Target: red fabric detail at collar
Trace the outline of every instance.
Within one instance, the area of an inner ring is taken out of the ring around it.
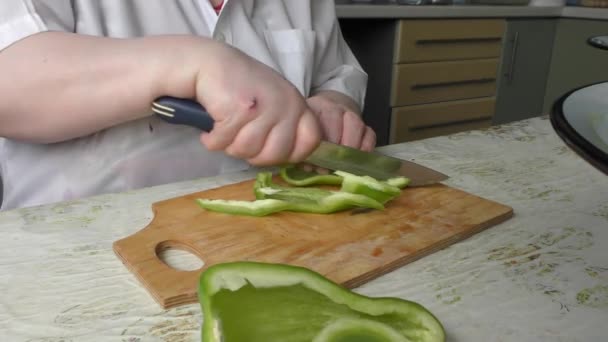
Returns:
[[[215,6],[213,6],[213,8],[218,15],[223,7],[225,0],[223,0],[219,5]]]

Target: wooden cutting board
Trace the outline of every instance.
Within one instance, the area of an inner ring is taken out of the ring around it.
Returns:
[[[243,260],[290,264],[308,267],[349,288],[357,287],[381,275],[457,242],[511,217],[514,212],[511,208],[444,185],[404,189],[400,197],[388,203],[384,211],[349,211],[328,215],[297,213],[280,213],[260,218],[230,215],[205,211],[194,202],[196,198],[253,200],[253,180],[239,183],[171,199],[153,204],[154,218],[148,226],[135,234],[115,242],[113,249],[130,271],[134,273],[158,303],[164,308],[197,302],[198,279],[201,271],[207,266],[218,263]],[[158,258],[159,253],[168,248],[175,248],[189,251],[201,258],[205,265],[197,271],[181,271],[173,269]]]

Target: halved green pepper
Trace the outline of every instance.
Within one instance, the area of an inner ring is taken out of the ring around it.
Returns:
[[[432,313],[417,303],[397,298],[371,298],[353,292],[306,268],[287,265],[250,262],[235,262],[213,265],[201,274],[198,294],[204,317],[202,332],[202,342],[279,342],[441,342],[446,339],[442,325]]]

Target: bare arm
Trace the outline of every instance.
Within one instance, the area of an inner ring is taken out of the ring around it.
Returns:
[[[135,39],[118,39],[86,36],[60,32],[45,32],[26,38],[0,52],[0,116],[0,136],[27,141],[45,143],[64,141],[145,116],[155,98],[164,95],[196,99],[208,109],[216,122],[213,132],[202,136],[201,140],[210,150],[222,150],[235,157],[248,160],[251,164],[264,165],[300,161],[306,157],[319,142],[321,132],[315,117],[297,90],[279,74],[235,49],[207,38],[191,36],[160,36]]]
[[[4,100],[0,102],[0,136],[34,142],[48,143],[66,140],[92,133],[105,128],[145,116],[153,99],[163,94],[186,97],[194,95],[196,70],[184,70],[184,45],[194,39],[190,37],[160,37],[126,40],[86,36],[60,32],[45,32],[27,38],[0,52],[0,94]]]

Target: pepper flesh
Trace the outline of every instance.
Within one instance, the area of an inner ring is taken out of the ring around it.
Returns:
[[[251,201],[225,200],[197,199],[196,202],[202,208],[211,211],[236,215],[259,216],[264,216],[281,211],[286,210],[290,207],[289,203],[283,201],[271,199]]]
[[[289,184],[296,186],[325,185],[341,185],[343,181],[343,177],[335,173],[333,174],[321,174],[314,172],[309,172],[298,168],[294,166],[287,166],[280,169],[279,173],[282,179]],[[393,177],[382,182],[401,189],[406,187],[410,183],[410,179],[403,177]]]
[[[367,176],[359,176],[342,171],[336,171],[335,173],[343,178],[341,191],[351,193],[364,195],[374,199],[381,203],[385,203],[399,195],[402,190],[398,187],[385,182],[379,181],[374,178]]]
[[[396,178],[391,178],[386,180],[385,182],[390,185],[402,189],[408,186],[411,180],[409,178],[403,177],[394,177]]]
[[[383,204],[367,196],[345,192],[339,192],[313,188],[301,188],[285,187],[272,183],[272,174],[268,172],[260,172],[257,177],[254,187],[255,201],[223,200],[197,199],[198,205],[206,210],[235,215],[264,216],[283,211],[301,212],[321,214],[328,214],[357,207],[370,208],[379,210],[384,208]]]
[[[321,174],[314,172],[308,172],[293,166],[288,166],[280,169],[279,173],[282,179],[289,184],[296,186],[326,185],[340,185],[342,182],[342,177],[334,174]]]
[[[306,202],[314,202],[330,195],[332,191],[316,188],[284,187],[272,182],[272,173],[268,172],[261,172],[257,174],[256,181],[254,184],[254,193],[257,199],[264,199],[271,198],[297,202],[305,201]]]
[[[296,342],[402,342],[441,342],[445,340],[444,329],[436,317],[424,307],[414,302],[396,298],[371,298],[353,292],[308,269],[289,265],[251,262],[236,262],[213,265],[201,274],[199,288],[199,298],[204,316],[202,342],[259,342],[277,341]]]
[[[343,192],[332,191],[316,188],[285,187],[272,183],[272,175],[270,172],[260,172],[257,177],[254,187],[255,196],[258,200],[265,199],[283,200],[291,205],[285,210],[300,212],[304,212],[322,214],[327,214],[345,210],[355,207],[371,208],[379,210],[385,208],[382,204],[372,198],[358,194]]]

